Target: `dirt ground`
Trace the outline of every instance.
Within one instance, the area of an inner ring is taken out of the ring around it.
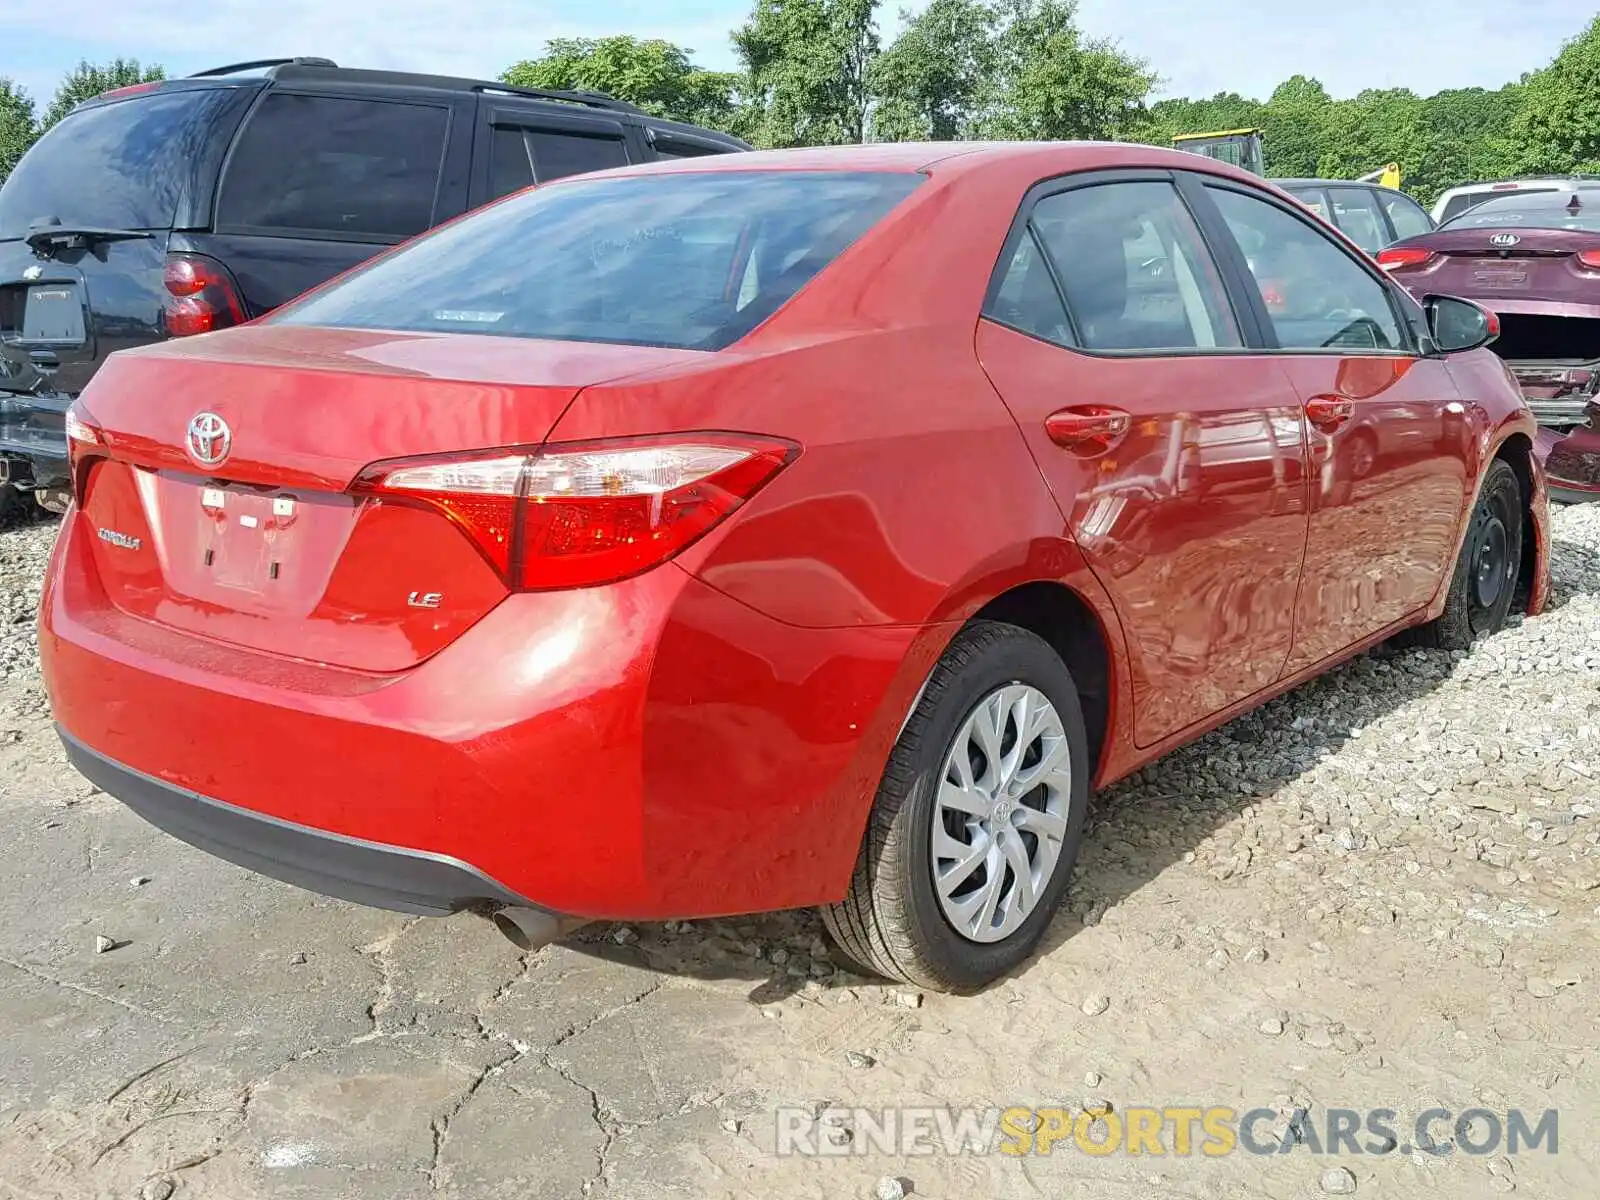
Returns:
[[[151,829],[64,765],[37,679],[31,620],[50,527],[0,531],[0,1197],[412,1199],[417,1198],[895,1197],[1293,1198],[1323,1195],[1592,1197],[1599,1172],[1600,958],[1600,510],[1557,513],[1557,605],[1462,656],[1416,653],[1369,656],[1223,729],[1098,797],[1074,889],[1036,962],[976,999],[924,996],[841,972],[809,913],[641,928],[591,927],[567,942],[523,957],[482,919],[415,920],[321,899],[220,863]],[[858,1109],[972,1107],[981,1115],[1018,1105],[1104,1112],[1096,1137],[1140,1106],[1274,1110],[1254,1127],[1258,1153],[1090,1152],[1069,1136],[1048,1154],[964,1153],[904,1154],[864,1128]],[[1450,1112],[1432,1131],[1448,1143],[1458,1114],[1557,1111],[1559,1142],[1509,1155],[1484,1114],[1469,1118],[1466,1141],[1493,1153],[1416,1149],[1415,1118],[1433,1108]],[[1394,1109],[1394,1138],[1360,1141],[1385,1153],[1314,1154],[1308,1142],[1337,1110]],[[839,1153],[780,1155],[780,1131]]]

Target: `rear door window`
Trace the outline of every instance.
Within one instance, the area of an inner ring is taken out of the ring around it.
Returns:
[[[223,180],[217,218],[219,228],[269,230],[397,240],[423,231],[433,223],[449,115],[447,107],[427,104],[273,92],[256,109],[239,138]]]
[[[296,324],[378,329],[452,332],[715,350],[730,344],[769,317],[918,186],[920,174],[752,171],[673,174],[571,181],[529,191],[445,228],[282,311],[276,319]]]
[[[207,157],[208,142],[214,137],[227,138],[216,122],[237,94],[234,89],[213,87],[158,90],[72,113],[49,130],[18,164],[0,189],[0,238],[21,238],[33,222],[52,217],[69,226],[139,230],[163,230],[172,228],[181,202],[196,185],[196,165]]]
[[[498,198],[536,183],[546,183],[569,176],[628,165],[629,158],[622,126],[615,122],[522,123],[497,114],[489,144],[489,198]]]
[[[1189,351],[1238,347],[1243,344],[1224,287],[1194,221],[1173,185],[1164,182],[1126,182],[1082,187],[1044,197],[1034,205],[1030,224],[1062,287],[1079,347],[1101,351]],[[1014,285],[1018,294],[1032,294],[1037,284],[1032,280]],[[999,290],[1003,296],[1012,285],[1008,279]]]
[[[1370,254],[1375,254],[1389,243],[1388,233],[1374,193],[1366,188],[1333,188],[1328,192],[1334,212],[1336,225],[1362,249]]]
[[[1397,239],[1404,239],[1429,233],[1433,228],[1432,221],[1420,206],[1405,195],[1395,192],[1381,193],[1383,205],[1394,227]]]

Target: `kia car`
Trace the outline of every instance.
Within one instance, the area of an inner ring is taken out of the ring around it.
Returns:
[[[1015,143],[863,146],[724,156],[606,172],[533,188],[434,231],[247,326],[112,355],[69,412],[72,496],[42,595],[40,642],[50,701],[71,760],[85,776],[161,828],[241,865],[339,897],[416,913],[480,910],[526,947],[585,920],[695,918],[817,905],[843,956],[864,970],[948,991],[979,989],[1031,954],[1070,881],[1091,790],[1395,634],[1458,650],[1545,602],[1548,510],[1531,417],[1492,352],[1493,316],[1461,299],[1411,300],[1355,246],[1269,183],[1189,154],[1138,146]],[[1369,426],[1396,431],[1354,480],[1346,439]]]
[[[1591,186],[1556,192],[1517,192],[1482,202],[1430,234],[1406,239],[1380,252],[1379,261],[1397,281],[1418,295],[1436,292],[1475,299],[1498,315],[1502,331],[1494,347],[1517,379],[1537,419],[1559,438],[1588,428],[1590,407],[1600,390],[1600,187]],[[1550,482],[1562,500],[1594,498],[1592,479],[1600,466],[1586,461],[1593,452],[1592,438],[1580,437],[1553,459]]]
[[[179,79],[130,85],[86,101],[44,133],[0,186],[0,512],[21,497],[58,510],[67,503],[64,411],[110,353],[147,342],[214,331],[250,319],[435,224],[529,185],[598,169],[749,149],[736,137],[652,117],[631,104],[592,92],[548,91],[472,79],[341,67],[326,58],[301,57],[228,64]]]

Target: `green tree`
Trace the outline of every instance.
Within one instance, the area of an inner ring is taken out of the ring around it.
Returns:
[[[1316,173],[1325,178],[1352,179],[1380,169],[1393,160],[1405,169],[1413,169],[1424,157],[1427,145],[1424,101],[1408,89],[1365,90],[1351,100],[1333,103],[1322,129],[1324,142]]]
[[[29,96],[9,79],[0,76],[0,182],[4,181],[21,157],[33,143],[38,133],[33,102]]]
[[[1445,90],[1423,101],[1423,150],[1420,160],[1401,164],[1406,173],[1406,189],[1430,205],[1443,190],[1466,182],[1502,178],[1516,173],[1516,149],[1507,133],[1515,122],[1522,103],[1522,88],[1516,83],[1494,91],[1478,88]]]
[[[731,36],[745,69],[752,110],[747,117],[748,136],[761,145],[773,147],[863,142],[870,101],[868,78],[880,48],[875,16],[879,0],[758,0],[749,20]]]
[[[140,83],[158,81],[166,78],[164,69],[161,65],[142,66],[138,60],[119,58],[108,64],[100,65],[82,61],[66,77],[58,88],[40,123],[41,130],[47,129],[69,113],[80,103],[111,90]]]
[[[1125,54],[1110,40],[1087,38],[1076,25],[1077,0],[998,0],[1001,28],[996,41],[997,66],[988,89],[987,132],[995,137],[1030,139],[1107,139],[1127,136],[1146,119],[1145,102],[1158,79],[1143,60]]]
[[[949,140],[973,137],[979,125],[985,86],[996,67],[999,14],[994,6],[981,0],[933,0],[919,13],[902,10],[903,28],[893,44],[875,60],[868,77],[875,104],[872,116],[872,134],[879,140]]]
[[[1596,16],[1580,35],[1566,43],[1550,66],[1527,77],[1523,90],[1522,104],[1511,125],[1511,137],[1521,173],[1557,173],[1600,170],[1600,16]]]
[[[1265,166],[1269,175],[1279,177],[1315,177],[1326,140],[1326,128],[1332,106],[1331,98],[1320,81],[1296,74],[1278,86],[1267,103],[1262,125],[1263,131]]]
[[[623,35],[604,38],[555,39],[547,43],[541,57],[516,63],[501,75],[502,81],[516,86],[554,90],[595,90],[634,104],[657,116],[725,130],[734,123],[739,75],[700,69],[691,62],[691,51],[661,39],[642,40]]]
[[[1133,132],[1133,140],[1156,145],[1170,145],[1173,138],[1180,134],[1213,132],[1236,129],[1260,128],[1265,120],[1266,107],[1262,102],[1229,92],[1219,93],[1208,99],[1168,98],[1151,105],[1146,116]]]

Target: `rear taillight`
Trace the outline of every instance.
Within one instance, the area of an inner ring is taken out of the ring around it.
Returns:
[[[1426,249],[1405,247],[1390,247],[1380,251],[1377,257],[1377,264],[1387,270],[1406,269],[1424,266],[1435,257],[1434,252]]]
[[[69,473],[75,498],[82,499],[76,494],[83,478],[81,467],[87,459],[104,453],[102,436],[98,428],[88,420],[80,410],[78,403],[74,402],[67,409],[64,420],[69,462]]]
[[[697,434],[557,445],[531,453],[493,453],[383,462],[365,469],[352,490],[383,503],[404,503],[430,508],[444,515],[469,536],[515,590],[533,591],[590,586],[628,578],[669,560],[736,510],[793,459],[800,448],[785,440],[741,435]]]
[[[1586,268],[1595,269],[1600,269],[1600,250],[1587,250],[1579,252],[1576,256],[1579,263]]]
[[[187,336],[204,333],[242,323],[246,318],[243,302],[232,276],[222,264],[203,255],[174,252],[167,256],[164,281],[169,297],[164,307],[164,325],[169,336]]]

